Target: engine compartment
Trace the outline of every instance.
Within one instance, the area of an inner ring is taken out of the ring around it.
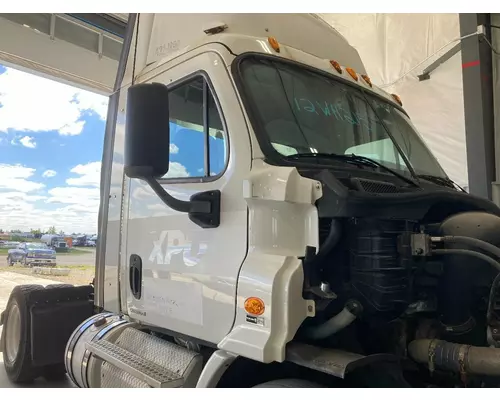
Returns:
[[[500,210],[493,203],[450,188],[407,188],[392,183],[340,178],[325,170],[313,175],[307,170],[302,173],[323,183],[324,196],[317,203],[320,219],[320,249],[308,249],[303,261],[305,275],[304,296],[316,301],[317,316],[305,322],[298,334],[298,340],[311,344],[367,355],[386,353],[398,356],[401,386],[418,387],[500,387],[500,320],[497,315],[500,310],[500,298],[497,287],[500,282]]]

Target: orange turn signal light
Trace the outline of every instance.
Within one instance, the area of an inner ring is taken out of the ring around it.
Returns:
[[[277,40],[273,37],[268,37],[268,42],[273,49],[277,52],[279,53],[280,51],[280,46]]]
[[[366,75],[361,75],[361,76],[366,83],[371,87],[372,87],[372,83],[370,78]]]
[[[402,107],[403,105],[401,99],[398,95],[394,94],[391,95],[396,102]]]
[[[247,299],[246,299],[244,304],[244,308],[247,313],[258,316],[263,314],[265,309],[264,301],[259,298],[255,297],[251,297]]]
[[[356,81],[358,81],[358,77],[357,74],[354,69],[350,68],[346,68],[346,70],[352,78]]]
[[[340,65],[337,61],[331,60],[330,63],[335,70],[340,74],[344,73],[343,72],[342,69]]]

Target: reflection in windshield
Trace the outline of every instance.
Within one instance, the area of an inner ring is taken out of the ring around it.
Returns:
[[[402,174],[410,177],[414,174],[423,174],[446,177],[444,172],[419,136],[406,115],[389,103],[356,88],[298,66],[256,57],[251,57],[241,63],[241,71],[246,94],[251,102],[253,110],[265,134],[265,141],[271,144],[275,151],[284,156],[307,153],[353,154],[370,158]]]

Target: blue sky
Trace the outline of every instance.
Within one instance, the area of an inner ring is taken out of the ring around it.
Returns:
[[[99,201],[99,182],[107,103],[107,97],[84,91],[0,65],[0,229],[37,229],[46,229],[53,224],[59,231],[95,233]]]

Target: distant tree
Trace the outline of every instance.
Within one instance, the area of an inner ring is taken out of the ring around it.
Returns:
[[[34,236],[34,238],[39,239],[41,238],[42,234],[41,229],[31,229],[31,232]]]
[[[65,236],[65,232],[62,230],[60,230],[59,235],[63,236],[64,234]]]
[[[0,229],[0,234],[3,234],[4,233],[3,229]]]
[[[22,233],[21,230],[17,229],[13,229],[12,231],[11,229],[11,233]]]
[[[55,226],[51,226],[47,231],[48,234],[56,234],[57,231],[56,230]]]

